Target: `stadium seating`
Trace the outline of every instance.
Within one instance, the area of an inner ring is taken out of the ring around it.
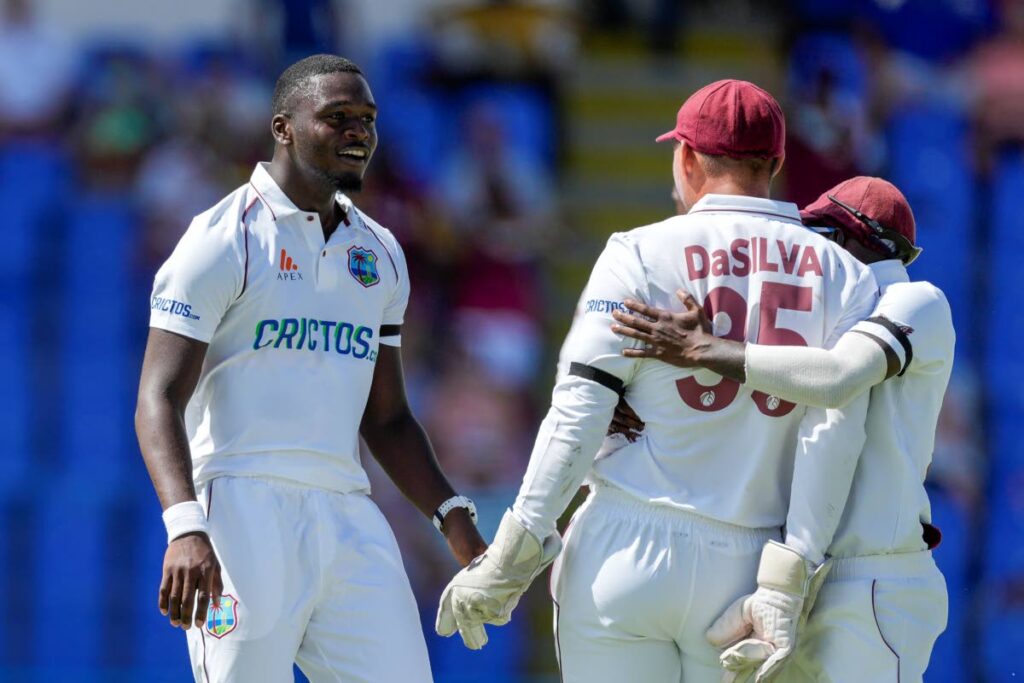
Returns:
[[[135,239],[139,229],[130,203],[121,196],[78,194],[66,219],[66,234],[60,246],[67,251],[60,331],[64,387],[61,401],[63,440],[61,455],[69,478],[84,482],[101,497],[126,481],[125,475],[138,461],[132,419],[139,362],[131,340],[137,337],[137,323],[145,320],[147,292],[132,288]]]
[[[926,683],[959,683],[968,680],[965,654],[964,631],[962,627],[971,608],[969,585],[967,578],[967,562],[971,532],[966,513],[960,504],[941,488],[929,487],[933,523],[942,530],[942,542],[934,552],[934,559],[945,577],[949,598],[949,612],[947,628],[936,642],[930,664],[924,679]]]
[[[944,104],[932,103],[917,105],[897,112],[887,124],[890,156],[890,180],[903,190],[914,211],[917,225],[918,242],[926,251],[909,269],[911,279],[931,281],[943,290],[950,303],[958,335],[957,358],[965,358],[974,346],[971,311],[973,305],[975,246],[978,242],[974,227],[976,192],[967,145],[964,141],[968,132],[966,114],[958,108]]]

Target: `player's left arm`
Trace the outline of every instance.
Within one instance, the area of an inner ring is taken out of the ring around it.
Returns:
[[[567,363],[566,371],[557,381],[549,410],[540,427],[520,491],[512,508],[506,512],[494,540],[481,558],[454,576],[442,596],[436,624],[437,633],[448,637],[458,630],[467,646],[477,650],[488,641],[483,624],[503,625],[534,578],[554,560],[562,546],[554,525],[581,485],[603,440],[619,398],[632,377],[636,362],[621,355],[622,347],[632,342],[610,331],[610,311],[626,297],[648,298],[646,279],[634,244],[629,236],[614,235],[594,268],[584,296],[585,309],[570,331],[561,355]]]
[[[401,357],[401,330],[410,293],[410,284],[404,252],[395,240],[387,251],[396,277],[382,316],[379,349],[371,387],[359,431],[377,461],[403,494],[427,517],[431,517],[441,504],[456,494],[440,467],[426,432],[415,417],[408,403]],[[486,545],[465,508],[457,507],[446,513],[441,527],[454,557],[464,566],[485,550]]]
[[[412,412],[407,400],[400,351],[400,347],[382,344],[379,350],[370,393],[359,430],[376,460],[404,495],[427,517],[431,517],[440,504],[456,494],[439,466],[427,434]],[[486,545],[465,508],[454,508],[445,515],[442,530],[454,555],[463,567],[485,550]]]

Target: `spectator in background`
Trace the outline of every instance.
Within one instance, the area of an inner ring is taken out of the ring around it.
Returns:
[[[1005,145],[1024,143],[1024,3],[1014,0],[1002,0],[999,5],[1002,22],[1000,32],[980,45],[969,61],[970,82],[974,89],[974,116],[978,143],[983,165],[988,165],[993,152]]]
[[[30,0],[0,0],[0,139],[46,136],[55,135],[66,114],[73,82],[76,56],[69,42],[58,32],[40,21]]]
[[[869,92],[865,65],[857,46],[849,36],[833,33],[817,33],[802,38],[795,44],[790,57],[787,154],[785,170],[787,198],[801,206],[812,202],[822,191],[848,178],[875,167],[880,150],[870,126],[868,114]]]
[[[444,173],[441,190],[464,249],[452,275],[452,300],[458,336],[463,346],[491,378],[503,386],[523,388],[534,378],[542,349],[540,322],[541,297],[537,260],[545,242],[545,236],[553,227],[553,184],[542,164],[519,154],[514,144],[510,144],[499,113],[484,103],[468,109],[462,126],[467,144],[457,150]]]

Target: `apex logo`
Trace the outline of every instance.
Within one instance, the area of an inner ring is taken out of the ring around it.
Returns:
[[[279,272],[276,278],[280,281],[287,280],[301,280],[303,279],[298,266],[291,257],[287,255],[286,251],[283,247],[280,251]]]

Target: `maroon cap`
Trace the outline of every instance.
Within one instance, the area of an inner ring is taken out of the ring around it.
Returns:
[[[816,200],[801,210],[801,217],[806,224],[841,228],[844,232],[869,248],[880,251],[872,235],[871,229],[855,216],[834,201],[829,196],[855,209],[868,218],[908,239],[912,244],[916,244],[916,224],[911,208],[902,192],[890,182],[877,177],[857,176],[841,183],[824,193]]]
[[[778,158],[784,156],[785,138],[785,118],[777,101],[766,91],[747,81],[729,79],[711,83],[690,96],[678,111],[676,128],[656,138],[659,143],[671,139],[685,142],[696,151],[712,155],[723,155],[735,158],[761,157],[766,158]]]

